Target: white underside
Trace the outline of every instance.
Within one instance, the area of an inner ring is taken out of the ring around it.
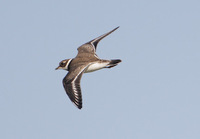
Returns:
[[[86,69],[85,73],[90,72],[92,72],[103,68],[107,66],[109,64],[107,63],[95,63],[91,65]]]

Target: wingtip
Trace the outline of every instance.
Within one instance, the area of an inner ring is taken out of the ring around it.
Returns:
[[[79,109],[82,109],[82,98],[81,101],[77,103],[76,101],[72,101],[75,106]]]
[[[109,32],[113,32],[119,28],[121,26],[118,26],[111,31]]]
[[[90,43],[94,45],[96,50],[96,47],[100,40],[101,40],[116,30],[121,26],[119,26],[110,31],[92,40],[86,43]]]
[[[77,105],[77,107],[80,111],[82,109],[82,105]]]
[[[121,26],[117,26],[116,29],[117,29]]]
[[[80,104],[78,104],[73,101],[72,102],[76,108],[77,107],[80,111],[82,108],[82,103]]]

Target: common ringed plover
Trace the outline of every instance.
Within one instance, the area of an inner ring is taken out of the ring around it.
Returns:
[[[67,75],[64,77],[63,81],[63,85],[66,92],[72,102],[80,109],[82,108],[82,97],[80,83],[81,78],[84,72],[85,73],[92,72],[100,69],[107,68],[111,68],[115,66],[122,61],[120,59],[108,60],[104,60],[99,58],[96,53],[97,45],[99,42],[99,41],[113,32],[120,27],[117,27],[109,32],[102,35],[82,45],[77,49],[78,51],[78,53],[76,57],[72,59],[66,59],[61,61],[56,69],[61,69],[69,71]]]

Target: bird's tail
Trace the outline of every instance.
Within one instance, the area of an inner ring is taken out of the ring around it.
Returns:
[[[121,62],[121,60],[120,59],[116,59],[114,60],[110,60],[110,62],[106,68],[111,68],[117,65],[119,65],[117,64]]]

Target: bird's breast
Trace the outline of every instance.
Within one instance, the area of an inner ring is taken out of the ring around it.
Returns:
[[[103,68],[107,66],[108,65],[107,61],[106,63],[94,63],[89,66],[86,70],[85,73],[90,72],[92,72]]]

